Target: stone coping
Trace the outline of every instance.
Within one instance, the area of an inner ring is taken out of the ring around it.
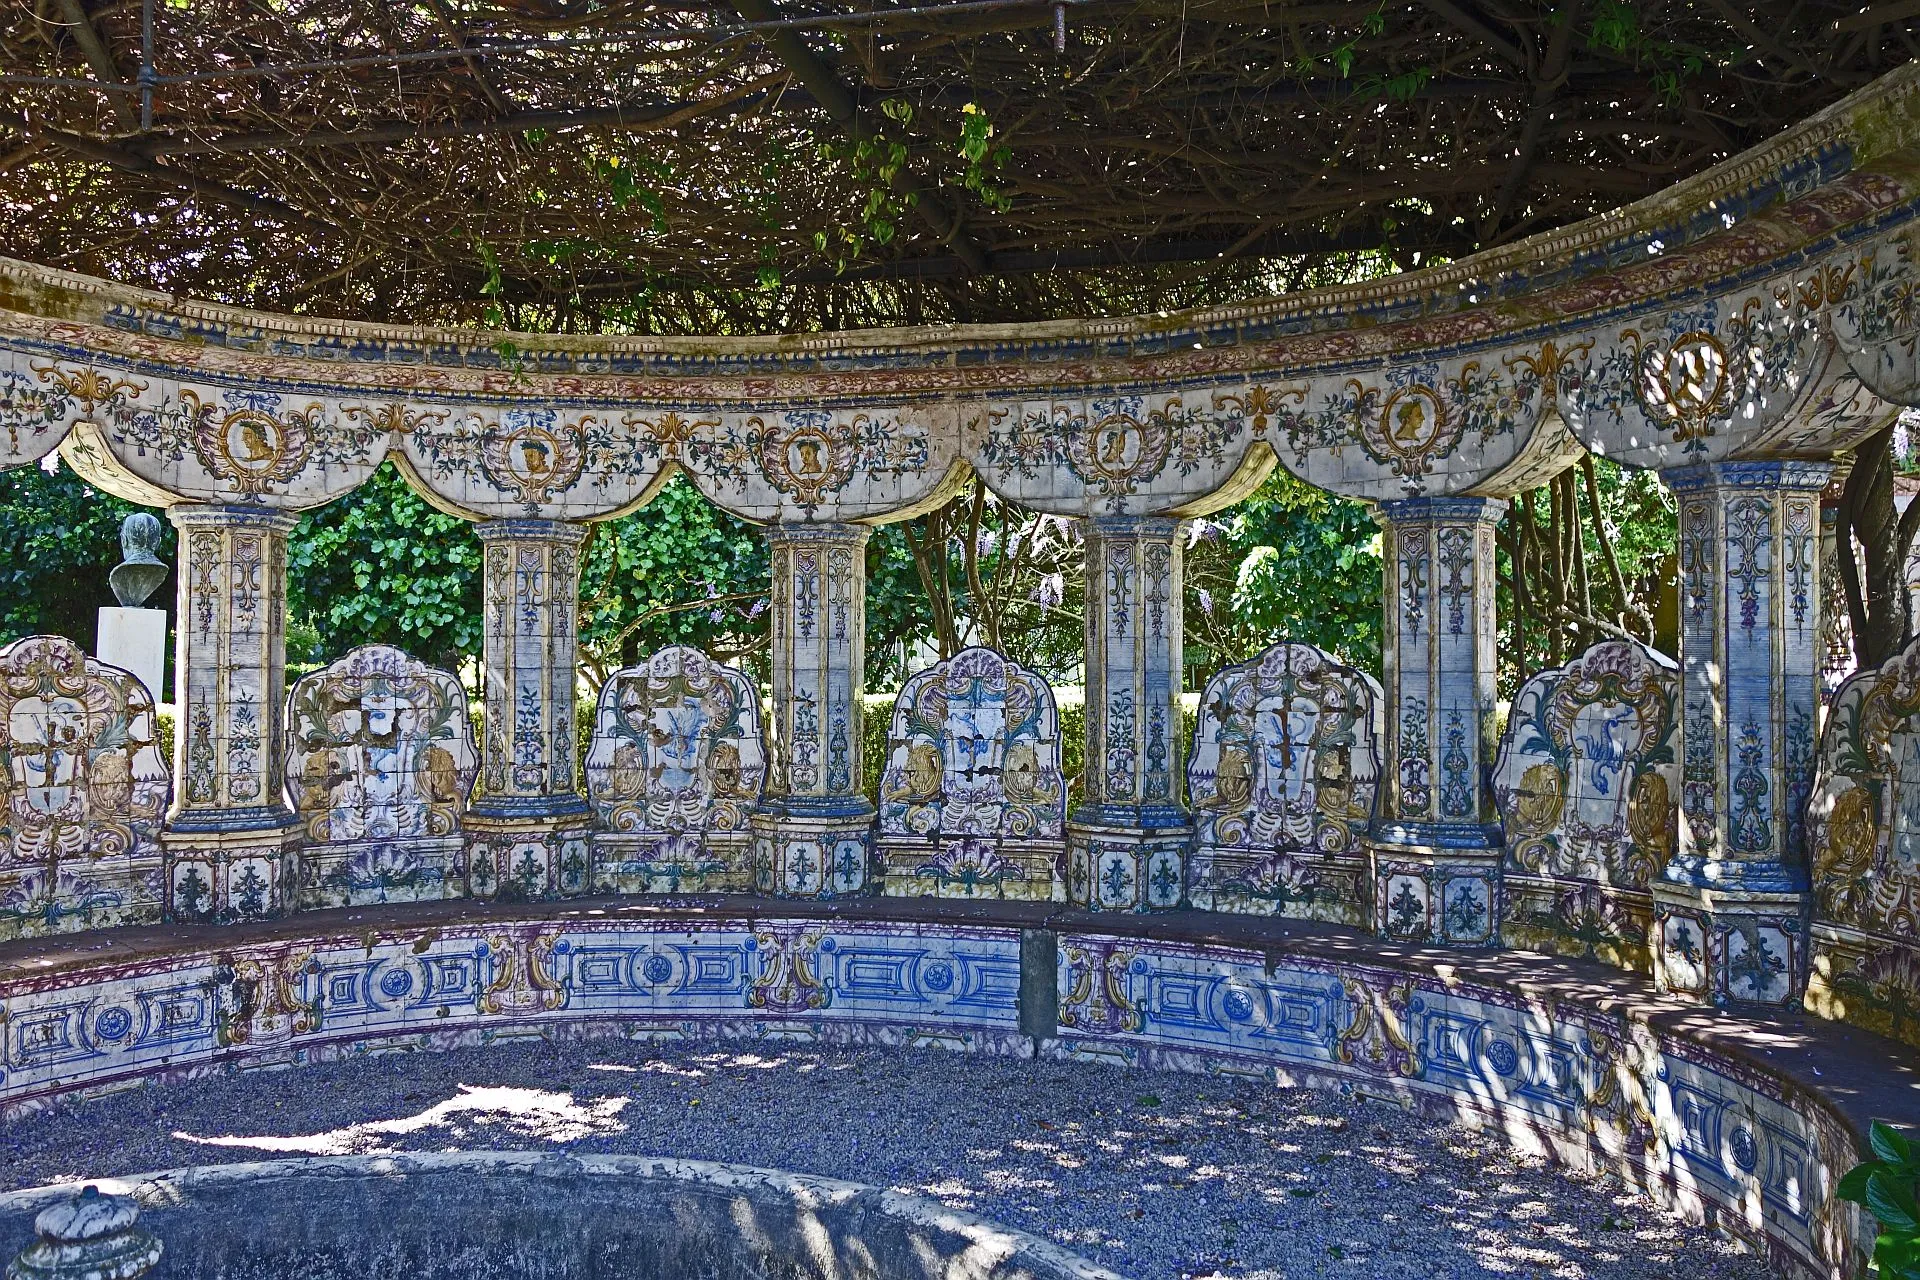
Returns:
[[[874,1266],[880,1275],[915,1280],[1123,1280],[1120,1275],[1032,1234],[924,1198],[853,1182],[735,1164],[641,1156],[479,1150],[395,1155],[326,1157],[197,1166],[102,1180],[90,1184],[140,1201],[142,1226],[159,1235],[171,1259],[168,1275],[203,1276],[238,1253],[243,1269],[258,1265],[256,1242],[269,1254],[282,1243],[303,1249],[302,1262],[321,1252],[351,1268],[390,1241],[418,1233],[451,1240],[472,1229],[493,1238],[518,1193],[539,1204],[539,1241],[501,1242],[523,1263],[522,1247],[567,1277],[599,1273],[578,1237],[591,1227],[601,1248],[618,1232],[624,1261],[647,1260],[634,1274],[673,1275],[705,1241],[716,1242],[728,1256],[720,1274],[755,1275],[768,1260],[783,1275],[857,1275]],[[0,1194],[0,1244],[21,1231],[36,1213],[71,1198],[76,1188],[67,1184]],[[450,1251],[424,1275],[469,1274]]]
[[[516,904],[466,900],[315,911],[250,924],[138,926],[0,943],[0,994],[22,980],[41,987],[49,978],[223,950],[317,938],[412,934],[443,927],[582,922],[647,922],[658,926],[806,920],[1037,930],[1240,950],[1261,954],[1270,970],[1284,957],[1394,969],[1449,985],[1504,989],[1525,1004],[1571,1005],[1638,1024],[1766,1073],[1833,1108],[1857,1134],[1862,1149],[1872,1120],[1920,1126],[1920,1052],[1898,1041],[1803,1012],[1723,1010],[1662,996],[1646,977],[1592,962],[1520,951],[1471,952],[1387,941],[1351,927],[1296,919],[1180,910],[1147,914],[1092,912],[1045,903],[898,898],[815,901],[726,894],[587,898]]]

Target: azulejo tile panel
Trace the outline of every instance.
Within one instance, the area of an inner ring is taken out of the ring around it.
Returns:
[[[597,1025],[599,1033],[694,1038],[710,1035],[804,1039],[853,1035],[1008,1051],[1019,1037],[1020,935],[1018,929],[849,921],[716,919],[699,923],[511,922],[223,947],[218,956],[194,955],[0,983],[0,1116],[66,1092],[134,1077],[313,1058],[386,1046],[417,1047],[479,1041],[500,1033],[572,1034]]]
[[[718,663],[696,649],[677,645],[657,652],[644,663],[613,672],[600,693],[586,766],[587,789],[594,816],[592,882],[597,892],[741,891],[752,887],[750,814],[760,799],[766,768],[758,692],[745,673]]]
[[[157,838],[170,793],[169,772],[155,744],[155,707],[149,691],[130,673],[94,660],[63,637],[34,635],[0,648],[0,939],[158,920],[162,903],[161,853]]]
[[[884,867],[883,893],[901,896],[986,897],[1065,901],[1064,822],[1066,784],[1062,774],[1059,718],[1051,690],[1041,676],[989,648],[970,648],[906,680],[896,700],[889,729],[888,762],[880,780],[877,853]]]
[[[464,691],[457,677],[424,664],[391,646],[366,645],[294,683],[288,699],[286,775],[289,795],[304,834],[297,904],[301,909],[460,897],[465,888],[460,868],[462,814],[479,766]]]
[[[1188,872],[1188,902],[1198,909],[1289,915],[1359,925],[1368,921],[1367,862],[1361,840],[1373,815],[1380,772],[1385,698],[1377,681],[1310,645],[1283,643],[1213,676],[1201,697],[1193,752],[1187,771],[1189,802],[1195,817],[1194,850]]]
[[[1879,669],[1856,673],[1836,693],[1822,738],[1817,779],[1809,814],[1814,909],[1812,974],[1806,1002],[1811,1009],[1920,1045],[1920,642],[1915,642]]]
[[[1506,909],[1501,931],[1506,944],[1588,957],[1650,974],[1652,967],[1652,880],[1665,866],[1677,845],[1680,786],[1679,741],[1679,669],[1671,660],[1627,640],[1598,643],[1565,665],[1529,678],[1515,697],[1491,780],[1506,838]]]

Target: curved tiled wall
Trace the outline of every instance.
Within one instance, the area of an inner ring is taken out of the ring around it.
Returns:
[[[1920,1112],[1920,1076],[1892,1043],[1808,1019],[1745,1020],[1644,997],[1645,983],[1578,962],[1509,955],[1474,957],[1384,944],[1336,926],[1212,920],[1191,912],[1140,923],[999,903],[958,922],[897,901],[843,909],[715,898],[640,909],[611,899],[516,909],[446,903],[320,914],[239,930],[129,930],[0,949],[0,1116],[140,1081],[306,1062],[363,1051],[445,1048],[524,1035],[908,1044],[1238,1074],[1355,1092],[1498,1128],[1512,1141],[1582,1167],[1611,1168],[1687,1215],[1714,1221],[1766,1251],[1781,1275],[1837,1277],[1857,1269],[1859,1220],[1827,1191],[1854,1158],[1868,1116]]]

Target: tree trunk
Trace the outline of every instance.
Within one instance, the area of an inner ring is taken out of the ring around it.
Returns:
[[[1853,620],[1856,658],[1862,668],[1878,667],[1898,653],[1910,635],[1911,623],[1904,568],[1912,541],[1913,521],[1901,519],[1894,506],[1893,430],[1891,426],[1864,441],[1855,451],[1855,463],[1844,492],[1840,534],[1843,568],[1851,567],[1853,539],[1859,541],[1864,572],[1843,573]]]

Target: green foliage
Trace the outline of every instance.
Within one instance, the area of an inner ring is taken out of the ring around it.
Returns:
[[[92,488],[65,466],[50,474],[36,465],[0,473],[0,544],[7,552],[0,560],[0,643],[33,634],[59,634],[92,651],[99,608],[116,604],[107,578],[120,559],[119,529],[124,518],[142,508]],[[146,603],[149,607],[170,608],[173,602],[172,577]],[[163,543],[162,558],[172,559]]]
[[[1638,6],[1630,0],[1598,0],[1592,10],[1587,42],[1589,48],[1630,56],[1636,67],[1648,68],[1650,81],[1663,98],[1670,102],[1678,101],[1682,82],[1703,73],[1709,64],[1737,59],[1741,51],[1734,48],[1717,57],[1707,49],[1656,39],[1643,28]]]
[[[469,521],[435,510],[409,488],[389,461],[365,485],[304,517],[289,536],[288,564],[289,661],[326,662],[363,643],[389,643],[435,665],[456,670],[462,658],[478,654],[482,634],[481,547]],[[296,638],[311,647],[295,649]]]
[[[1875,1158],[1861,1163],[1844,1175],[1835,1191],[1838,1198],[1865,1206],[1879,1227],[1872,1262],[1874,1273],[1886,1280],[1920,1280],[1920,1151],[1911,1137],[1877,1120],[1871,1128],[1870,1143]]]
[[[671,167],[649,160],[634,161],[617,154],[598,157],[595,162],[595,172],[607,185],[616,208],[624,208],[636,202],[649,214],[651,229],[657,234],[668,230],[664,198],[654,183],[664,181],[671,177]]]
[[[582,559],[580,642],[582,664],[595,688],[610,672],[670,644],[696,646],[729,663],[765,649],[768,624],[766,609],[768,563],[764,540],[752,526],[708,502],[683,476],[675,476],[644,510],[597,526]]]
[[[991,175],[1003,167],[1010,156],[1008,147],[991,145],[994,127],[987,113],[975,103],[969,102],[962,107],[959,151],[967,166],[962,178],[963,185],[978,195],[987,206],[996,212],[1007,212],[1011,207],[1011,200],[1002,190],[992,184]]]
[[[1580,513],[1577,557],[1584,563],[1594,614],[1604,620],[1625,619],[1632,633],[1643,638],[1650,634],[1653,648],[1674,657],[1678,653],[1677,548],[1677,506],[1655,472],[1626,468],[1604,459],[1595,459],[1594,478],[1600,501],[1598,513],[1618,563],[1627,598],[1620,601],[1611,581],[1588,493],[1577,472],[1573,473],[1574,504]],[[1517,496],[1503,521],[1496,554],[1499,685],[1502,697],[1511,697],[1527,676],[1561,662],[1607,635],[1566,617],[1545,617],[1545,594],[1560,585],[1574,608],[1582,607],[1573,581],[1558,581],[1550,565],[1529,568],[1529,616],[1522,620],[1513,590],[1513,549],[1531,512],[1533,548],[1552,548],[1562,536],[1572,548],[1563,495],[1561,525],[1553,524],[1552,484]],[[1516,623],[1524,634],[1524,645],[1518,642]]]
[[[931,630],[931,611],[918,579],[902,524],[892,524],[875,529],[867,548],[866,621],[866,683],[872,687],[896,687],[905,678],[905,649]]]
[[[1258,490],[1217,522],[1200,522],[1186,556],[1187,578],[1186,613],[1190,686],[1226,665],[1243,661],[1282,640],[1313,644],[1368,672],[1379,673],[1382,633],[1380,535],[1364,505],[1312,488],[1278,469]]]
[[[1298,78],[1305,79],[1325,69],[1332,69],[1342,80],[1350,74],[1363,40],[1383,36],[1386,26],[1383,3],[1363,18],[1358,33],[1323,54],[1314,55],[1303,50],[1295,60],[1294,73]]]
[[[894,239],[900,221],[918,199],[911,193],[898,193],[893,186],[904,171],[909,153],[905,143],[880,131],[849,139],[831,138],[818,145],[818,159],[831,170],[844,169],[866,192],[852,226],[843,224],[831,231],[817,231],[813,238],[816,249],[833,257],[840,269],[863,254],[869,243],[883,247]],[[903,99],[888,99],[881,103],[882,115],[902,128],[913,121],[913,107]]]

